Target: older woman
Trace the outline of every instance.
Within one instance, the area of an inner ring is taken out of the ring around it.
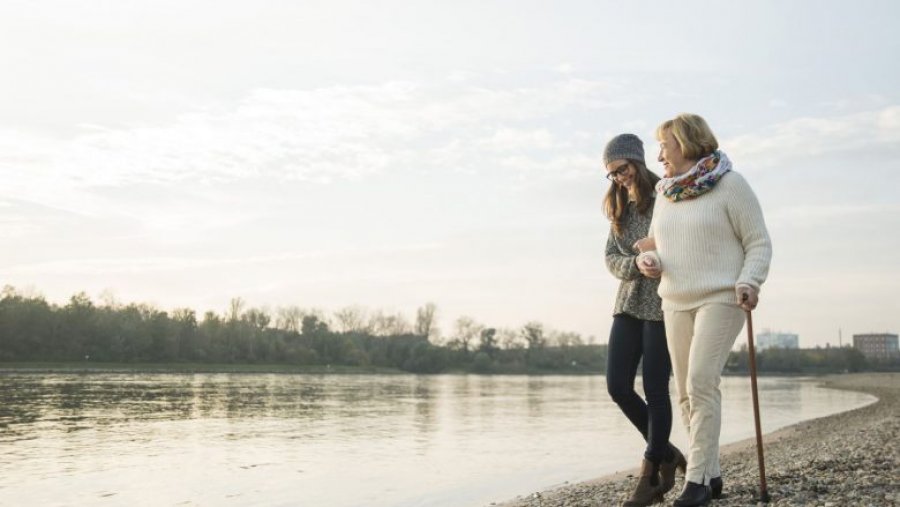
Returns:
[[[690,436],[685,487],[673,505],[677,507],[700,506],[721,495],[722,483],[719,459],[719,440],[721,424],[721,394],[719,388],[721,373],[736,338],[744,324],[744,311],[756,308],[760,287],[767,277],[772,249],[762,212],[756,196],[744,178],[733,170],[729,159],[718,147],[718,142],[704,119],[694,114],[682,114],[661,124],[656,131],[660,149],[658,160],[664,164],[666,177],[657,184],[657,197],[648,239],[637,241],[636,247],[643,251],[656,249],[659,264],[637,264],[644,276],[661,278],[659,289],[681,416]]]
[[[635,241],[647,235],[651,220],[655,196],[654,187],[660,178],[647,168],[642,141],[635,134],[617,135],[607,143],[603,156],[609,187],[604,202],[604,207],[611,224],[606,249],[606,263],[609,270],[620,282],[615,303],[608,347],[607,384],[609,394],[647,442],[643,457],[641,472],[630,497],[623,505],[627,507],[642,507],[656,502],[674,487],[676,469],[685,470],[685,459],[679,450],[669,443],[672,418],[669,388],[671,369],[660,299],[657,293],[659,280],[642,276],[637,265],[639,252],[633,246]],[[635,390],[635,379],[639,362],[642,366],[642,383],[646,401]]]

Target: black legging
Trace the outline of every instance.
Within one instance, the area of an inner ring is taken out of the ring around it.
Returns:
[[[664,458],[669,459],[668,443],[672,424],[672,413],[668,387],[671,370],[671,364],[667,348],[664,322],[638,319],[624,314],[614,316],[609,340],[607,370],[606,374],[608,391],[610,395],[633,425],[639,430],[648,444],[644,455],[646,459],[657,464]],[[634,391],[634,383],[637,367],[643,356],[642,376],[646,402]]]

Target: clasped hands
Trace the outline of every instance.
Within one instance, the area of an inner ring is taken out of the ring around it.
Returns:
[[[638,270],[645,276],[649,278],[659,278],[661,275],[661,266],[658,258],[655,254],[656,247],[654,238],[645,237],[636,241],[633,245],[633,249],[641,253],[635,260]],[[654,252],[652,255],[648,252]]]
[[[654,238],[645,237],[637,241],[633,244],[633,248],[642,254],[635,259],[637,267],[642,274],[649,278],[659,278],[662,272],[658,257],[655,254],[656,246]],[[759,289],[750,285],[741,283],[736,285],[735,289],[737,304],[746,311],[751,311],[755,309],[758,304],[759,298]],[[653,254],[645,255],[649,252],[653,252]]]

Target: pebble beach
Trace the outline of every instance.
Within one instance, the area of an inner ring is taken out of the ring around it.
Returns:
[[[900,373],[866,373],[827,376],[822,378],[822,385],[829,388],[853,390],[873,394],[879,401],[862,408],[796,424],[764,436],[765,467],[770,500],[768,504],[759,503],[759,472],[755,438],[722,446],[722,468],[725,487],[723,497],[708,504],[715,507],[756,505],[833,507],[842,506],[900,506]],[[635,470],[545,491],[534,492],[505,503],[492,505],[499,507],[603,507],[620,505],[629,495],[634,483]],[[679,473],[677,485],[666,496],[663,505],[671,505],[681,490],[683,478]]]

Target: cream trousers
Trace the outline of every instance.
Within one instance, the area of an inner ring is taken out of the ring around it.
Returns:
[[[738,305],[713,303],[689,311],[664,311],[664,317],[668,347],[674,372],[677,400],[689,437],[686,479],[691,482],[708,485],[711,478],[721,476],[719,457],[719,441],[721,425],[721,393],[719,388],[722,372],[730,351],[744,323],[744,312]]]

